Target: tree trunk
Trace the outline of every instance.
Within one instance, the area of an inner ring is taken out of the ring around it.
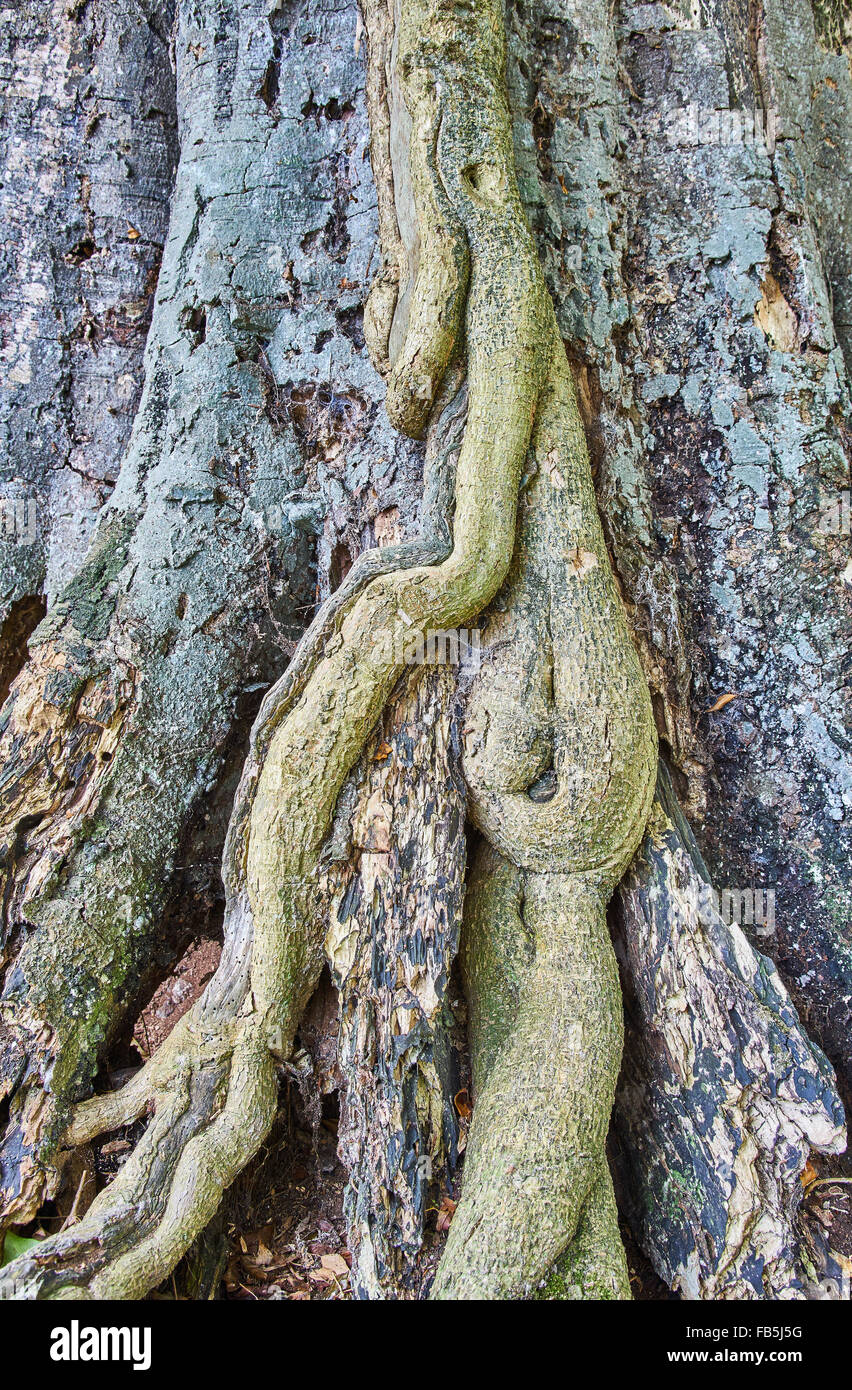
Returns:
[[[94,509],[108,494],[137,394],[139,331],[173,159],[166,10],[123,17],[105,0],[38,24],[25,7],[13,28],[47,100],[40,128],[14,117],[46,166],[22,186],[20,142],[5,152],[21,249],[3,292],[10,322],[10,497],[38,498],[36,544],[7,526],[3,652],[11,688],[2,716],[4,912],[0,1074],[9,1112],[1,1157],[5,1224],[24,1225],[55,1190],[69,1148],[155,1109],[133,1156],[78,1223],[2,1271],[12,1296],[142,1296],[201,1234],[274,1121],[280,1067],[326,960],[339,993],[339,1053],[353,1285],[361,1297],[630,1297],[605,1138],[620,1208],[662,1279],[688,1297],[801,1297],[837,1268],[835,1252],[802,1249],[799,1176],[811,1149],[838,1153],[846,1135],[831,1065],[850,1082],[849,702],[839,674],[848,658],[849,284],[846,155],[852,142],[849,45],[837,14],[794,0],[737,8],[586,3],[356,4],[179,0],[172,37],[180,153],[133,434],[85,560]],[[127,1086],[74,1107],[173,952],[163,921],[185,864],[219,853],[225,816],[223,961],[204,993]],[[771,892],[775,915],[742,931],[712,897]],[[426,1227],[463,1154],[461,1198],[443,1251]],[[467,1067],[452,969],[458,950],[467,1008],[474,1116],[454,1101]],[[471,641],[475,661],[429,657],[430,642]],[[627,1016],[624,1062],[619,978],[605,921],[608,902]],[[69,228],[67,250],[49,232],[58,216]],[[130,173],[110,182],[117,146]]]
[[[3,643],[0,690],[3,699],[26,654],[26,639],[44,612],[43,599],[53,601],[86,555],[98,510],[114,485],[139,400],[142,356],[167,225],[177,147],[174,85],[169,60],[170,5],[122,7],[94,0],[88,5],[22,3],[3,15],[2,161],[4,173],[0,210],[4,249],[0,311],[6,388],[0,406],[1,489],[4,543],[0,552],[0,619]]]

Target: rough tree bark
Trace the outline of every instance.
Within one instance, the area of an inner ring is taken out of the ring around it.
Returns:
[[[2,185],[0,212],[3,237],[0,315],[5,388],[0,406],[0,481],[4,542],[0,556],[0,622],[2,626],[1,698],[26,656],[25,639],[86,555],[98,509],[112,489],[139,401],[141,361],[167,225],[177,147],[174,86],[168,54],[172,13],[170,5],[120,7],[97,0],[86,6],[26,3],[2,10]]]
[[[187,824],[213,785],[238,717],[252,710],[252,688],[269,679],[282,657],[270,637],[270,612],[285,638],[296,634],[312,596],[308,539],[316,512],[300,500],[305,466],[291,426],[282,420],[271,397],[262,345],[293,297],[292,273],[271,230],[287,216],[286,145],[281,126],[255,96],[268,60],[242,35],[243,67],[222,104],[220,70],[201,59],[215,40],[218,20],[213,12],[185,16],[178,75],[182,155],[146,361],[145,387],[121,475],[84,565],[30,641],[31,660],[16,682],[3,713],[4,981],[1,1077],[11,1108],[1,1173],[12,1219],[26,1219],[55,1183],[52,1154],[67,1103],[90,1078],[98,1050],[146,962]],[[225,44],[235,67],[237,37],[229,33]]]
[[[828,1063],[804,1032],[777,974],[736,929],[697,910],[695,888],[708,874],[663,771],[643,846],[656,764],[651,710],[716,881],[778,885],[778,960],[813,1031],[839,1066],[848,1066],[844,708],[835,665],[849,651],[839,541],[821,531],[815,486],[845,481],[846,210],[830,174],[852,110],[843,33],[800,2],[738,10],[561,3],[508,6],[509,61],[503,78],[503,5],[366,4],[367,88],[382,259],[363,322],[394,426],[430,441],[417,540],[417,446],[400,446],[377,410],[380,382],[365,360],[356,320],[372,249],[360,195],[365,132],[355,7],[179,3],[176,56],[181,156],[134,437],[89,558],[39,629],[4,712],[7,897],[3,1073],[11,1114],[3,1161],[6,1221],[24,1222],[56,1184],[62,1148],[156,1108],[136,1152],[79,1224],[3,1272],[13,1296],[140,1296],[176,1263],[266,1133],[277,1107],[276,1071],[327,955],[339,988],[355,1284],[364,1296],[416,1297],[427,1191],[456,1159],[447,988],[459,936],[470,1018],[475,1103],[460,1203],[434,1287],[435,1296],[629,1297],[604,1143],[621,1052],[621,1006],[603,909],[623,874],[614,929],[628,1007],[628,1051],[615,1113],[620,1201],[660,1274],[691,1297],[800,1297],[806,1281],[795,1222],[808,1148],[842,1148],[844,1120]],[[307,535],[319,530],[317,596],[327,601],[256,720],[225,850],[225,947],[219,973],[155,1058],[122,1090],[70,1111],[137,989],[182,841],[246,722],[240,692],[269,682],[309,595]],[[483,614],[484,666],[452,696],[447,671],[395,685],[416,639]],[[666,103],[781,112],[776,148],[674,139]],[[707,695],[737,690],[760,717],[709,716]],[[464,773],[475,836],[462,925]],[[822,82],[847,104],[804,100]],[[788,639],[766,665],[775,624]]]
[[[633,91],[625,164],[636,211],[628,265],[638,350],[633,367],[646,408],[652,493],[659,541],[675,571],[695,645],[693,700],[696,713],[729,691],[738,697],[699,724],[713,764],[701,829],[708,862],[719,883],[773,885],[778,933],[772,947],[817,1038],[849,1082],[850,969],[848,876],[850,811],[848,666],[852,623],[848,530],[826,524],[826,514],[849,489],[849,383],[842,348],[848,349],[848,179],[832,174],[849,140],[852,94],[847,56],[826,51],[808,3],[772,0],[737,21],[721,6],[705,26],[646,7],[626,11],[621,43]],[[688,130],[673,143],[665,103],[699,107],[705,127],[715,108],[755,111],[768,139],[706,141]]]

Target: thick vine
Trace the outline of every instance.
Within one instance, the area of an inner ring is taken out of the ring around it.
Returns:
[[[79,1223],[5,1268],[0,1289],[20,1297],[139,1297],[164,1277],[215,1213],[223,1191],[257,1150],[274,1120],[277,1074],[323,964],[322,853],[340,791],[401,672],[403,647],[415,633],[469,624],[509,581],[488,629],[493,655],[472,693],[465,767],[477,823],[486,841],[473,872],[464,956],[473,1016],[475,1111],[462,1197],[434,1290],[437,1297],[504,1297],[534,1290],[565,1249],[563,1275],[574,1289],[628,1295],[603,1147],[621,1046],[620,998],[604,918],[606,902],[639,843],[653,792],[656,746],[649,700],[617,595],[597,515],[583,434],[565,354],[516,185],[505,96],[503,6],[495,0],[405,0],[394,9],[371,0],[365,7],[371,45],[369,90],[385,264],[366,311],[367,340],[388,377],[388,412],[401,430],[420,435],[454,395],[453,360],[463,360],[467,378],[467,422],[456,469],[451,549],[448,515],[418,547],[364,560],[312,624],[287,672],[266,698],[256,722],[225,848],[226,944],[217,975],[155,1056],[122,1091],[81,1104],[65,1137],[69,1146],[155,1110],[133,1155]],[[515,570],[519,492],[526,468],[523,525]]]

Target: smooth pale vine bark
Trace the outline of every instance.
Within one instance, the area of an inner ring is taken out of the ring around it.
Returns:
[[[557,1257],[564,1256],[548,1296],[629,1298],[629,1283],[604,1147],[623,1043],[620,990],[605,918],[606,904],[641,840],[653,793],[657,751],[649,697],[609,566],[570,375],[560,343],[542,396],[532,442],[515,565],[482,633],[488,656],[468,698],[464,765],[472,815],[488,843],[481,850],[468,888],[462,955],[470,1012],[475,1105],[461,1196],[434,1288],[436,1297],[506,1297],[534,1290]]]
[[[605,903],[642,834],[653,784],[655,741],[648,697],[626,629],[596,513],[583,436],[564,352],[515,182],[504,87],[503,13],[497,0],[431,5],[412,0],[399,13],[391,48],[410,123],[408,149],[419,234],[409,251],[418,271],[408,306],[384,286],[371,311],[373,342],[388,344],[390,412],[407,432],[422,432],[458,342],[463,301],[468,391],[467,425],[457,465],[452,550],[446,558],[378,574],[366,564],[311,627],[289,672],[267,697],[256,722],[225,849],[226,939],[221,966],[205,993],[147,1066],[122,1091],[83,1104],[66,1135],[72,1145],[140,1115],[153,1103],[155,1114],[131,1158],[78,1225],[5,1269],[4,1289],[22,1296],[135,1297],[161,1280],[211,1217],[225,1187],[256,1151],[275,1116],[276,1057],[287,1056],[297,1022],[322,968],[324,923],[320,857],[340,791],[399,675],[411,634],[463,625],[489,604],[508,574],[515,546],[518,491],[531,437],[541,477],[531,491],[527,541],[544,563],[513,585],[522,666],[545,699],[536,730],[519,751],[498,663],[486,672],[473,699],[472,722],[482,744],[468,748],[467,769],[478,824],[506,859],[524,903],[516,922],[491,901],[486,873],[466,946],[473,1000],[487,998],[489,975],[476,967],[479,950],[495,957],[518,924],[534,933],[532,960],[519,979],[517,1007],[490,1067],[478,1064],[478,1096],[463,1196],[435,1288],[437,1297],[508,1296],[532,1288],[576,1232],[575,1278],[589,1267],[588,1249],[602,1240],[612,1273],[611,1294],[626,1294],[623,1259],[613,1239],[613,1210],[603,1146],[621,1043],[620,1002],[604,924]],[[542,1109],[527,1122],[519,1075],[539,1067],[539,1056],[551,1074],[539,1091]],[[553,627],[552,654],[544,671],[526,641],[540,619]],[[524,584],[545,590],[524,612]],[[547,773],[552,769],[557,791],[548,801]]]

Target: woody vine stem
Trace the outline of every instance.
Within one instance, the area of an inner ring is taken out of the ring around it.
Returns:
[[[276,1117],[277,1074],[325,960],[320,856],[342,788],[403,669],[393,658],[414,633],[467,624],[500,596],[486,620],[488,658],[469,695],[463,759],[472,816],[481,837],[468,888],[461,955],[470,1005],[475,1107],[460,1200],[431,1296],[509,1298],[544,1289],[550,1296],[630,1297],[604,1146],[621,1049],[621,1003],[604,908],[641,839],[653,792],[657,749],[649,697],[626,624],[602,536],[572,378],[517,189],[504,84],[504,26],[501,0],[364,0],[369,50],[368,90],[383,262],[365,311],[365,332],[373,359],[387,378],[387,412],[400,431],[423,435],[463,368],[468,392],[467,422],[457,465],[453,508],[431,538],[363,557],[311,625],[286,673],[267,696],[257,719],[230,824],[223,864],[227,900],[223,960],[205,992],[149,1062],[122,1090],[81,1103],[64,1138],[70,1147],[154,1110],[134,1153],[80,1222],[4,1268],[1,1288],[22,1297],[138,1298],[162,1280],[214,1215],[226,1188],[256,1152]],[[388,637],[376,659],[375,632]]]

